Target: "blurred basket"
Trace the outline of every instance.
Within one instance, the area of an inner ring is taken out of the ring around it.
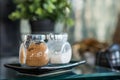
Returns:
[[[96,56],[96,65],[102,66],[105,67],[112,68],[110,69],[120,70],[120,49],[116,47],[117,48],[113,47],[117,45],[111,45],[113,46],[108,49],[107,50],[98,52]]]

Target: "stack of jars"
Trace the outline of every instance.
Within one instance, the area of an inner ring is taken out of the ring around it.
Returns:
[[[72,54],[71,47],[71,46],[67,40],[68,39],[68,35],[66,33],[60,34],[56,34],[49,33],[45,34],[32,34],[26,35],[25,34],[23,43],[21,43],[19,54],[19,62],[22,64],[24,64],[28,66],[43,66],[49,64],[62,64],[69,63],[71,59]]]

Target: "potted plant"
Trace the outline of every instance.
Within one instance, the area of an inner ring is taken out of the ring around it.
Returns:
[[[59,21],[63,21],[65,25],[67,24],[71,24],[73,23],[71,18],[69,17],[71,8],[70,2],[67,0],[14,0],[15,5],[16,3],[16,8],[14,12],[12,12],[9,16],[9,18],[13,20],[22,19],[28,19],[30,23],[32,28],[31,27],[33,34],[34,32],[45,31],[43,32],[48,31],[53,31],[54,29],[54,23],[58,22]]]

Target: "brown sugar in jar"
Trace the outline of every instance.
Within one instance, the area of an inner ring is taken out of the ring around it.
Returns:
[[[26,60],[25,62],[26,58],[24,45],[23,42],[20,46],[19,55],[19,61],[21,64],[25,64]]]
[[[47,64],[49,60],[48,57],[48,55],[46,51],[47,51],[47,47],[45,43],[31,43],[29,47],[27,48],[26,53],[26,65],[31,66],[42,66]]]
[[[44,40],[45,40],[46,36],[44,35],[27,35],[23,38],[25,38],[23,42],[20,47],[19,56],[19,60],[20,64],[24,64],[28,66],[34,66],[32,67],[38,66],[42,66],[47,65],[49,61],[48,52],[49,51],[47,46]]]

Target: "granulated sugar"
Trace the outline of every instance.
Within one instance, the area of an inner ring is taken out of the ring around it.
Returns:
[[[60,52],[51,53],[50,59],[50,63],[54,64],[58,64],[69,63],[71,59],[72,53],[71,55],[71,50],[70,50],[65,53],[58,53]]]

